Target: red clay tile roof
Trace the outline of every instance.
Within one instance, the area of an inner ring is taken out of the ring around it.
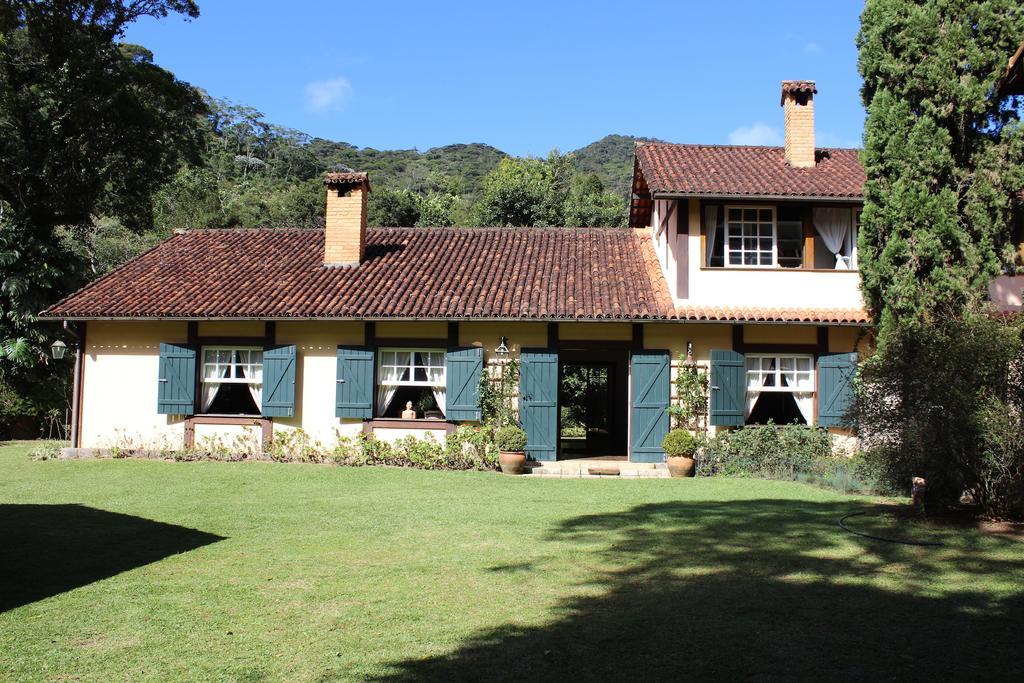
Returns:
[[[672,303],[647,231],[597,228],[389,228],[368,230],[367,259],[356,268],[323,267],[323,230],[199,230],[177,235],[48,309],[43,316],[59,318],[327,318],[620,319],[624,320],[665,319],[673,315]]]
[[[818,163],[814,168],[792,168],[785,163],[783,147],[693,145],[661,143],[639,143],[636,148],[637,167],[652,194],[664,193],[703,196],[781,198],[862,199],[862,187],[866,177],[855,149],[817,149]]]
[[[855,309],[809,309],[797,308],[787,309],[719,306],[715,307],[684,305],[676,308],[676,318],[683,320],[719,322],[807,323],[853,325],[866,325],[870,320],[866,311]]]

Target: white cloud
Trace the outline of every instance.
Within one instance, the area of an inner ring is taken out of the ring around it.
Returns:
[[[803,51],[809,54],[822,54],[824,50],[822,46],[815,42],[809,42],[804,46]]]
[[[340,77],[326,80],[311,82],[305,85],[305,106],[306,110],[313,113],[322,114],[342,109],[347,102],[352,92],[351,86],[346,78]]]
[[[783,144],[783,138],[778,129],[761,122],[756,122],[748,126],[741,126],[729,133],[728,138],[730,144],[737,145],[758,145],[777,146]]]
[[[858,148],[862,146],[861,140],[845,136],[829,131],[816,131],[816,147],[839,148]]]

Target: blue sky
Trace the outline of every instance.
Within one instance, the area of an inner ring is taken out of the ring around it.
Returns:
[[[780,144],[782,123],[779,93],[781,79],[817,80],[816,123],[818,146],[859,146],[863,121],[854,42],[862,3],[850,0],[674,2],[449,2],[445,3],[302,0],[199,0],[202,14],[198,21],[144,19],[131,27],[124,39],[147,46],[161,65],[213,95],[258,108],[270,121],[321,137],[379,149],[427,148],[453,143],[484,142],[516,155],[541,155],[553,148],[570,151],[611,133],[655,137],[675,142]]]

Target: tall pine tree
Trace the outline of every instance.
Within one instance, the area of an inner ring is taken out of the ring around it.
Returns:
[[[1024,8],[1018,0],[867,0],[858,41],[863,102],[868,112],[862,158],[867,175],[859,250],[865,300],[884,337],[892,325],[915,325],[973,310],[984,300],[990,280],[1001,271],[1009,243],[1011,198],[1024,187],[1021,171],[1024,149],[1016,103],[994,95],[1010,55],[1024,39]]]

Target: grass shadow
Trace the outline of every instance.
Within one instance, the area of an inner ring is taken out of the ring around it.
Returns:
[[[0,612],[68,591],[162,559],[172,555],[192,550],[223,539],[223,537],[197,530],[75,504],[0,504]]]
[[[507,624],[475,635],[448,655],[392,662],[391,673],[378,680],[656,680],[701,678],[755,680],[983,678],[1022,680],[1024,665],[1019,655],[1019,637],[1024,609],[1024,550],[1017,541],[957,535],[941,549],[904,546],[857,538],[838,529],[836,519],[863,504],[856,502],[813,502],[769,499],[719,502],[674,502],[638,506],[621,513],[577,516],[553,529],[550,541],[591,547],[596,569],[586,584],[597,589],[579,592],[556,606],[551,622],[540,625]]]

